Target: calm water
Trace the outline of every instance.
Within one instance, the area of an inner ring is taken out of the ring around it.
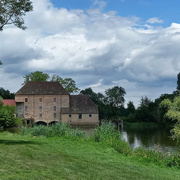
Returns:
[[[149,129],[129,130],[123,130],[121,133],[124,140],[127,141],[132,148],[143,147],[153,149],[151,148],[156,149],[165,152],[170,151],[174,151],[176,150],[175,145],[176,147],[176,142],[171,139],[170,136],[171,136],[170,131],[169,129],[161,128],[157,128],[155,129]]]

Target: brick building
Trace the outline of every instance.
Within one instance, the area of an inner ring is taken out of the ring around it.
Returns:
[[[88,96],[84,95],[70,95],[62,86],[59,82],[28,82],[15,94],[16,108],[17,117],[25,119],[34,119],[36,124],[51,124],[59,121],[68,123],[72,125],[81,126],[98,126],[99,122],[99,118],[98,109],[96,105],[91,100]]]

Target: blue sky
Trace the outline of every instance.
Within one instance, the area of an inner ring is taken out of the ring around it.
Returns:
[[[170,26],[172,22],[180,23],[180,1],[178,0],[109,0],[105,1],[106,5],[103,10],[104,12],[109,11],[116,11],[118,15],[126,17],[129,16],[136,16],[140,18],[140,21],[144,22],[149,19],[153,17],[157,17],[159,19],[163,20],[163,23],[160,25],[164,27]],[[69,9],[81,9],[86,10],[97,6],[97,4],[95,5],[93,0],[76,0],[78,1],[70,0],[65,0],[67,1],[59,0],[51,0],[51,1],[56,7],[61,8],[61,7]]]
[[[77,85],[80,89],[91,88],[96,92],[104,93],[106,89],[118,86],[124,87],[127,93],[125,97],[126,103],[132,100],[137,107],[142,96],[146,96],[153,100],[157,98],[162,94],[171,93],[176,90],[177,82],[177,75],[180,71],[180,2],[177,0],[110,0],[105,1],[91,0],[32,0],[34,8],[33,12],[29,13],[25,16],[25,25],[29,28],[23,31],[11,25],[6,26],[0,34],[0,60],[4,63],[0,68],[0,86],[13,92],[17,92],[23,82],[23,76],[34,71],[41,71],[47,73],[51,76],[55,74],[65,78],[71,78],[75,80]]]

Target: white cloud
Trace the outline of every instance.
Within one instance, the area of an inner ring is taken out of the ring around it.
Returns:
[[[176,77],[180,68],[180,53],[179,49],[180,45],[180,24],[173,23],[170,27],[165,28],[139,24],[139,17],[122,17],[117,15],[116,12],[103,12],[99,9],[81,10],[68,10],[64,8],[59,9],[54,7],[49,0],[33,0],[34,4],[34,11],[26,16],[26,20],[28,28],[25,32],[11,26],[5,28],[0,34],[1,43],[0,46],[0,58],[3,62],[3,66],[0,67],[0,78],[1,86],[12,91],[18,90],[23,80],[23,75],[38,70],[51,74],[57,74],[63,77],[69,77],[73,78],[81,89],[92,87],[95,92],[103,92],[114,85],[118,85],[125,88],[127,93],[126,98],[127,101],[132,100],[137,104],[142,96],[146,95],[152,99],[157,97],[164,93],[169,93],[176,89]],[[98,1],[95,3],[103,3],[98,7],[104,7],[103,2]],[[158,19],[154,19],[154,23],[157,23]]]
[[[163,20],[158,19],[157,17],[154,17],[149,19],[145,22],[152,24],[157,23],[163,23]]]

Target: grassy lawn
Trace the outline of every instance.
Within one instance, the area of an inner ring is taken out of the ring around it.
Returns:
[[[49,138],[41,137],[22,136],[8,133],[0,133],[0,180],[22,180],[20,179],[44,180],[79,179],[89,179],[93,180],[96,179],[101,180],[107,179],[111,180],[116,179],[131,180],[149,180],[147,179],[158,180],[176,180],[180,179],[180,169],[165,168],[139,160],[130,157],[126,157],[120,154],[113,149],[104,145],[103,144],[84,139]]]

